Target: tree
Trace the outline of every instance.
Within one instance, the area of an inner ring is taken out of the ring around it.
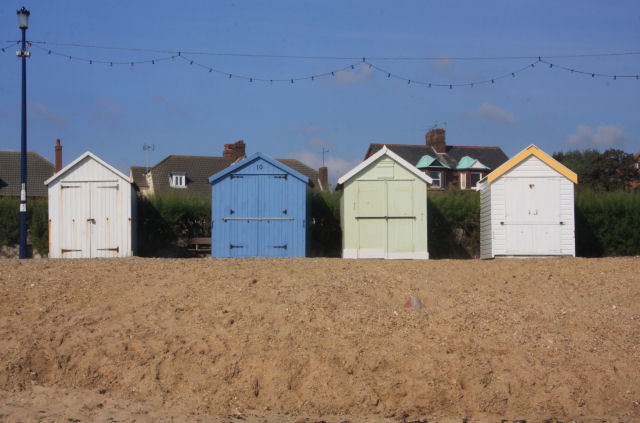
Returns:
[[[576,150],[565,153],[554,153],[553,157],[573,171],[578,174],[579,186],[588,187],[594,190],[601,191],[611,191],[628,189],[632,186],[632,182],[637,180],[638,176],[638,172],[635,168],[635,161],[633,155],[617,149],[610,149],[602,153],[592,149],[582,151]]]

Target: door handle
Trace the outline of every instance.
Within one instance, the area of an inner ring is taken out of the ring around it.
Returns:
[[[88,218],[87,221],[88,222],[95,224],[96,222],[97,221],[93,218]]]

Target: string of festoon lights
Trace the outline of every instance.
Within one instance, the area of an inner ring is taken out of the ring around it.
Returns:
[[[478,57],[376,57],[314,56],[295,56],[277,55],[178,51],[115,47],[39,41],[30,41],[27,46],[37,48],[48,55],[63,58],[69,62],[86,63],[90,65],[123,66],[134,68],[141,65],[152,65],[163,63],[180,62],[229,79],[239,79],[251,82],[274,84],[293,84],[300,81],[313,81],[317,79],[334,77],[340,73],[357,69],[375,71],[390,80],[402,81],[409,85],[452,89],[456,87],[473,87],[483,85],[491,85],[506,78],[514,78],[522,72],[543,68],[559,70],[574,74],[590,76],[591,78],[626,79],[640,80],[640,73],[629,73],[613,74],[587,71],[554,63],[549,59],[640,55],[640,52],[582,54],[576,55]],[[511,71],[488,78],[463,82],[436,82],[412,79],[376,65],[372,61],[455,61],[489,61],[530,60],[527,64]],[[352,60],[350,64],[323,72],[300,76],[284,78],[267,78],[235,73],[227,69],[222,69],[203,62],[200,58],[204,56],[257,57],[262,58],[315,60]],[[68,54],[48,48],[52,45],[93,49],[102,49],[163,54],[155,58],[140,60],[115,60],[97,59]],[[13,40],[8,46],[2,48],[3,53],[10,47],[20,42]]]

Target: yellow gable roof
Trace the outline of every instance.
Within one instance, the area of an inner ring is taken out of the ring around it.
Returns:
[[[487,175],[487,182],[491,183],[523,161],[532,155],[536,157],[564,176],[575,184],[577,184],[578,179],[577,174],[572,171],[532,144],[528,147]]]

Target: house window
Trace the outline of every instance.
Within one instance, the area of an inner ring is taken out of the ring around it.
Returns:
[[[442,173],[443,172],[439,171],[432,170],[428,172],[433,181],[432,186],[432,187],[436,188],[440,188],[442,187],[442,183],[441,179],[442,175]]]
[[[184,172],[176,172],[170,174],[170,186],[173,188],[186,188],[186,177]]]
[[[480,172],[471,172],[470,179],[470,187],[473,188],[475,187],[478,182],[482,177],[482,173]]]
[[[460,171],[460,189],[466,189],[467,185],[466,183],[467,181],[467,175],[466,171],[462,171],[461,173]]]

